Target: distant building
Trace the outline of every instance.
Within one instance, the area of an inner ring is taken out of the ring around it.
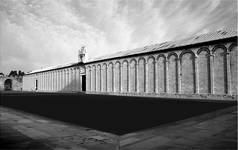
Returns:
[[[6,76],[2,75],[4,76],[0,76],[0,91],[4,91],[2,90],[9,91],[22,91],[22,77],[12,77]]]
[[[90,61],[84,62],[85,54],[85,49],[79,50],[79,62],[67,65],[48,68],[33,71],[25,75],[23,79],[23,90],[32,91],[54,92],[85,91],[89,93],[114,94],[119,95],[130,95],[184,98],[189,97],[215,99],[219,98],[224,99],[235,99],[237,96],[237,31],[221,30],[216,32],[197,36],[178,41],[166,42],[126,51],[120,52],[115,54],[94,59]]]

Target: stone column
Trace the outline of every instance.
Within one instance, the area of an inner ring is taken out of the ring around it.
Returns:
[[[69,78],[70,80],[69,75],[69,71],[70,71],[68,67],[67,70],[67,82],[66,86],[68,88],[66,88],[68,92],[69,90],[70,84],[69,86],[70,81]]]
[[[76,86],[76,91],[80,91],[80,82],[79,84],[80,81],[79,68],[80,67],[76,67],[76,82],[75,80]]]
[[[145,93],[149,92],[148,91],[148,63],[146,58],[145,63]]]
[[[40,91],[44,90],[43,89],[43,73],[41,73],[41,86]]]
[[[57,91],[60,91],[60,77],[61,73],[60,75],[60,70],[57,71],[58,77],[58,84]]]
[[[55,93],[56,89],[56,71],[54,69],[53,74],[53,90]]]
[[[168,93],[169,89],[168,82],[168,61],[166,58],[165,63],[165,93]]]
[[[54,89],[53,87],[54,85],[53,76],[53,71],[51,71],[51,89],[52,93]]]
[[[57,76],[58,74],[57,83],[58,83],[57,86],[57,90],[59,93],[60,89],[60,70],[57,70]]]
[[[52,71],[52,77],[53,81],[52,84],[53,84],[52,89],[53,93],[55,91],[56,79],[55,81],[56,77],[55,71]]]
[[[63,76],[62,72],[63,70],[61,68],[60,73],[60,85],[59,90],[62,91],[63,80],[61,79],[63,78],[62,74]]]
[[[43,91],[46,91],[46,73],[44,71],[44,80]]]
[[[106,64],[105,70],[105,74],[106,78],[105,79],[106,85],[105,83],[106,88],[105,86],[105,92],[109,91],[107,90],[108,84],[108,80],[107,82],[108,78],[107,80],[108,76],[108,70],[107,66],[109,65]]]
[[[177,82],[178,86],[177,84],[178,87],[178,91],[177,91],[180,95],[181,91],[181,62],[179,58],[177,58],[177,76],[178,84]]]
[[[41,91],[41,73],[39,73],[38,78],[38,91]]]
[[[73,75],[72,77],[73,72],[72,74],[72,68],[70,68],[69,71],[69,91],[72,91],[73,83],[73,77],[72,79]]]
[[[120,62],[119,71],[120,69],[119,74],[119,91],[121,94],[122,90],[122,68],[123,64],[121,63]],[[101,81],[101,92],[102,90],[102,79]],[[103,78],[102,75],[102,70],[101,73],[101,78]],[[102,68],[101,67],[101,69],[102,69]]]
[[[63,73],[62,75],[63,70],[61,68],[60,73],[60,86],[59,90],[62,91],[63,87]]]
[[[55,90],[57,93],[58,89],[58,70],[56,70],[55,73]]]
[[[74,71],[74,77],[75,79],[74,83],[75,87],[74,85],[75,91],[79,91],[78,88],[78,68],[79,67],[75,66]]]
[[[56,93],[58,90],[58,70],[56,70],[55,73],[55,82],[56,80],[55,85],[55,89]]]
[[[198,94],[199,94],[199,78],[198,65],[197,58],[199,57],[195,56],[194,58],[194,62],[195,76],[195,93]]]
[[[131,76],[131,64],[129,60],[128,63],[128,83],[127,87],[128,85],[127,93],[130,93],[131,91],[130,87],[131,85],[130,86],[131,82],[130,84]]]
[[[41,91],[43,91],[43,73],[41,73]]]
[[[76,76],[76,68],[75,66],[73,72],[74,70],[74,82],[73,80],[74,84],[74,91],[77,91]]]
[[[46,73],[48,74],[47,77],[48,75],[47,80],[47,90],[49,93],[50,89],[50,72]]]
[[[209,72],[210,78],[210,93],[213,94],[214,92],[214,68],[213,67],[214,63],[213,65],[214,61],[214,55],[212,54],[208,57],[210,57],[209,61],[210,61],[209,65],[210,64],[209,68],[210,66],[210,74]]]
[[[59,91],[61,91],[62,87],[62,70],[59,70]]]
[[[68,91],[69,81],[69,71],[67,67],[65,70],[65,91]]]
[[[41,71],[41,92],[43,89],[43,73]]]
[[[76,74],[75,67],[73,67],[72,70],[72,91],[76,91],[76,76],[75,78]]]
[[[48,72],[45,72],[45,91],[48,91]]]
[[[230,61],[231,63],[230,56],[230,52],[227,51],[225,59],[226,67],[226,79],[227,79],[226,83],[227,81],[226,86],[226,94],[231,95],[232,94],[231,91],[231,74]]]
[[[54,74],[53,70],[51,74],[52,78],[51,76],[52,80],[52,93],[54,90]]]
[[[43,71],[43,80],[42,91],[45,91],[45,73]]]
[[[135,66],[135,92],[134,90],[135,94],[139,89],[137,88],[138,86],[137,87],[138,83],[137,81],[138,79],[138,61],[136,59]]]
[[[71,91],[71,68],[69,68],[68,71],[68,91]]]
[[[48,78],[47,81],[48,79],[47,83],[47,88],[49,93],[50,91],[50,72],[48,72]]]
[[[66,71],[67,70],[63,69],[63,80],[62,84],[63,82],[62,87],[62,91],[65,91],[66,83]]]
[[[48,75],[48,90],[50,93],[51,89],[51,72],[49,70]]]
[[[155,71],[154,69],[155,73],[154,71],[155,77],[154,76],[155,79],[155,93],[159,93],[158,90],[159,92],[158,87],[158,62],[155,56],[155,62],[154,60],[155,65],[154,63]]]

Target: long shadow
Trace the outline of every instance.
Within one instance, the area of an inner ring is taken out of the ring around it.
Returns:
[[[79,93],[38,93],[28,92],[14,93],[8,92],[6,93],[1,93],[1,105],[44,116],[50,118],[83,126],[120,135],[157,126],[163,124],[183,119],[230,106],[236,105],[236,102],[214,102],[210,101],[206,102],[189,99],[185,100],[157,98],[130,97],[122,96],[100,95],[91,95]]]

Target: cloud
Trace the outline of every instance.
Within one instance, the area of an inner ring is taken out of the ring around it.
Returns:
[[[94,57],[156,43],[172,40],[176,40],[200,33],[204,33],[228,27],[232,27],[236,29],[237,15],[236,0],[136,0],[49,0],[3,0],[0,3],[0,52],[1,56],[0,67],[0,72],[8,73],[10,70],[17,69],[28,71],[54,65],[60,65],[77,61],[77,52],[81,46],[86,45],[86,49],[88,53],[88,57],[94,58]]]

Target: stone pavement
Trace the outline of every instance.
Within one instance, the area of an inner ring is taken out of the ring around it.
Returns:
[[[172,149],[203,150],[224,150],[237,149],[237,106],[230,107],[180,121],[162,125],[155,128],[128,134],[120,136],[120,149],[124,150],[162,150]],[[110,150],[119,149],[117,146],[118,136],[108,133],[98,131],[83,127],[81,127],[45,118],[19,111],[7,108],[0,107],[1,144],[8,145],[2,148],[5,149],[11,149],[18,148],[16,149],[53,150]],[[151,117],[157,117],[156,116],[149,116]]]
[[[117,136],[111,134],[98,131],[87,128],[75,126],[73,125],[37,116],[32,115],[24,112],[18,111],[12,109],[0,107],[0,119],[1,137],[0,148],[4,149],[18,149],[51,150],[112,150],[117,149]]]
[[[169,149],[203,150],[228,150],[237,149],[237,106],[233,106],[231,107],[209,113],[203,115],[172,123],[163,125],[149,130],[125,135],[121,136],[120,143],[122,150],[165,150]]]

